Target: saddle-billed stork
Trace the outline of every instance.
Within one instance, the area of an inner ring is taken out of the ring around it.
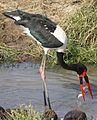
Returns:
[[[85,65],[79,63],[77,64],[66,64],[63,59],[64,51],[66,49],[67,41],[67,37],[65,33],[61,27],[54,22],[52,21],[48,18],[42,15],[38,14],[33,14],[29,13],[19,10],[14,10],[16,11],[12,11],[4,12],[3,14],[8,17],[14,20],[15,20],[14,24],[22,26],[25,33],[26,33],[34,39],[38,43],[43,47],[44,53],[41,64],[39,71],[44,84],[44,87],[46,91],[47,96],[48,96],[47,89],[47,87],[45,79],[45,68],[46,56],[49,49],[56,49],[57,53],[58,60],[62,67],[66,69],[75,71],[79,75],[80,83],[80,89],[82,92],[83,98],[85,99],[84,95],[83,82],[83,78],[85,78],[86,83],[88,87],[88,89],[92,98],[93,98],[92,91],[90,87],[90,85],[87,74],[87,69]]]

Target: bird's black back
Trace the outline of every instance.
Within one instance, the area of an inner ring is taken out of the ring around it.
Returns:
[[[58,40],[53,34],[57,27],[57,24],[52,21],[48,18],[42,15],[38,14],[32,14],[20,11],[19,10],[19,14],[21,18],[21,20],[15,21],[15,24],[24,26],[24,27],[29,29],[30,33],[35,39],[41,43],[43,47],[51,48],[55,48],[60,47],[64,44]]]

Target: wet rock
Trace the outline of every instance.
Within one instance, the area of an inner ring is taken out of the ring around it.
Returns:
[[[55,110],[49,109],[47,111],[46,109],[43,115],[44,119],[47,120],[57,120],[58,118],[57,114],[53,111]]]
[[[13,120],[13,119],[10,114],[10,113],[6,111],[3,107],[0,106],[0,119],[3,120]]]
[[[65,115],[64,120],[87,120],[87,116],[86,115],[83,111],[77,110],[73,110],[71,111],[70,111]]]

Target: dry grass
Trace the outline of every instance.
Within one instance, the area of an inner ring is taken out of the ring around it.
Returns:
[[[70,0],[34,0],[19,0],[21,1],[15,0],[1,0],[0,3],[0,47],[0,53],[2,57],[1,57],[0,61],[2,62],[11,61],[9,60],[13,61],[15,60],[17,61],[20,57],[19,62],[21,58],[21,62],[22,61],[27,59],[27,57],[30,59],[35,58],[40,59],[40,57],[42,53],[42,50],[39,45],[38,47],[36,44],[32,39],[24,34],[23,33],[13,22],[13,21],[3,16],[1,13],[8,10],[13,10],[17,8],[27,11],[27,12],[38,13],[48,16],[51,19],[57,23],[58,23],[62,26],[64,22],[64,19],[68,17],[69,14],[73,14],[76,10],[80,8],[81,3],[79,4],[72,5],[72,1]],[[12,60],[13,56],[14,54],[16,58],[13,60]],[[13,52],[11,54],[9,51],[9,49]],[[19,55],[18,57],[18,53],[19,51]],[[29,55],[30,57],[30,58],[28,57]],[[7,49],[5,50],[6,47]],[[21,53],[22,50],[22,55]],[[1,46],[3,45],[3,47]],[[14,52],[15,50],[15,54]],[[8,56],[8,60],[7,58]]]
[[[67,51],[68,55],[66,56],[70,56],[70,60],[69,61],[71,60],[71,62],[81,62],[92,63],[97,64],[97,9],[95,5],[88,4],[88,5],[83,6],[73,17],[69,18],[69,20],[65,22],[64,26],[65,26],[68,36],[69,40],[68,45],[68,53]]]
[[[77,26],[73,22],[71,18],[79,9],[80,10],[83,5],[90,4],[96,4],[96,0],[1,0],[0,3],[0,54],[2,57],[0,59],[1,62],[5,61],[5,62],[10,60],[15,61],[9,58],[13,58],[13,57],[12,54],[13,54],[15,54],[16,58],[16,62],[19,57],[19,61],[27,60],[27,58],[30,59],[35,58],[40,59],[40,57],[42,54],[42,50],[40,46],[36,45],[36,43],[29,37],[24,34],[23,33],[16,25],[14,25],[13,21],[5,17],[1,14],[3,11],[12,10],[18,8],[28,12],[35,13],[39,13],[45,15],[60,25],[65,30],[69,37],[74,31],[74,33],[72,39],[78,40],[79,39],[77,35],[79,35],[78,34],[77,30],[75,32],[75,28],[77,29]],[[94,33],[96,32],[96,26],[93,26],[89,28],[88,27],[84,35],[84,41],[81,41],[85,44],[90,42],[89,41],[92,43],[94,43],[96,37]],[[3,50],[2,47],[3,44],[3,47],[8,48],[6,51],[9,50],[9,49],[13,51],[11,55],[9,51],[8,52],[4,52],[4,48]],[[77,56],[75,51],[72,51],[73,57]],[[73,45],[72,40],[70,44],[73,48]],[[18,58],[18,52],[16,53],[13,52],[19,51],[19,56]],[[82,38],[81,34],[83,34],[84,31],[83,30],[80,35]],[[76,62],[76,60],[71,60],[73,61],[71,62]],[[78,24],[80,23],[80,26],[82,21],[81,20]],[[55,56],[55,53],[51,53],[51,55],[54,54]],[[56,59],[55,57],[54,55],[54,59]],[[80,49],[79,45],[78,48]],[[71,39],[71,37],[68,38]],[[77,60],[78,62],[79,60],[79,59]],[[69,26],[71,25],[72,27]],[[5,55],[3,54],[6,53]],[[9,59],[6,58],[8,57]],[[78,19],[80,19],[79,17]],[[76,27],[74,27],[75,25]],[[80,28],[82,27],[78,27]],[[72,29],[73,27],[73,31]],[[70,20],[71,19],[71,22]],[[71,31],[73,32],[70,32]],[[92,38],[94,39],[91,39]],[[68,55],[68,52],[67,53]]]

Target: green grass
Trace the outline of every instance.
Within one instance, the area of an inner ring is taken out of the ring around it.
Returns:
[[[11,48],[4,44],[1,44],[0,47],[0,63],[9,63],[7,64],[21,62],[34,60],[38,61],[41,57],[41,52],[40,54],[41,50],[37,51],[39,50],[36,51],[37,47],[35,50],[33,46],[33,45],[28,48],[30,49],[26,50],[19,49],[13,48]]]
[[[14,110],[11,110],[11,117],[15,120],[43,120],[43,119],[42,115],[38,112],[36,112],[32,106],[32,105],[27,106],[23,105],[19,108]]]
[[[95,7],[91,5],[88,5],[84,6],[72,17],[65,21],[64,26],[64,27],[66,30],[68,37],[69,41],[68,39],[68,48],[66,52],[66,55],[65,60],[66,60],[72,63],[77,62],[81,62],[93,64],[97,64],[97,11],[96,7]]]
[[[79,62],[87,64],[97,65],[97,10],[96,6],[95,6],[88,4],[84,6],[80,9],[80,10],[71,17],[71,16],[67,19],[65,21],[63,25],[63,27],[67,34],[68,38],[68,42],[67,49],[65,51],[64,60],[68,63],[77,63]],[[50,65],[48,66],[53,67],[57,62],[57,60],[55,51],[51,51],[53,52],[50,52],[50,56],[51,60],[50,61]]]
[[[0,45],[0,63],[4,63],[7,62],[5,63],[15,62],[19,61],[19,54],[22,54],[20,52],[22,51],[18,50],[15,49],[11,48],[10,48],[4,45]]]

